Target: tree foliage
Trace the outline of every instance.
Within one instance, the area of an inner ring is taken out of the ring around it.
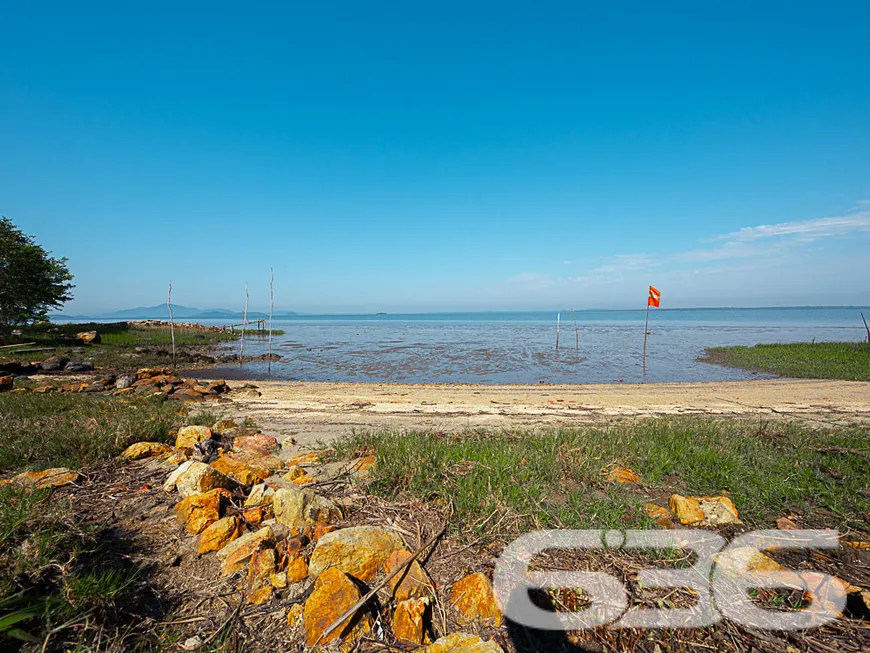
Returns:
[[[30,236],[25,234],[6,217],[0,217],[0,324],[18,324],[45,318],[49,309],[59,308],[72,298],[73,278],[66,265],[67,258],[54,258]]]

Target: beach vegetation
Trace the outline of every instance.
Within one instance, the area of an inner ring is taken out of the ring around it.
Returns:
[[[699,361],[795,378],[834,379],[857,381],[870,381],[870,344],[859,342],[819,342],[817,343],[761,344],[750,347],[742,346],[707,348],[705,355]]]

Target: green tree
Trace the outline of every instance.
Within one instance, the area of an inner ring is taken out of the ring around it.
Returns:
[[[73,277],[66,266],[67,258],[54,258],[30,236],[26,235],[4,216],[0,218],[0,324],[12,325],[45,318],[49,309],[62,307],[63,303],[72,299]]]

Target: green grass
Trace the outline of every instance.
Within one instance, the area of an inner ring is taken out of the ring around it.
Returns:
[[[9,485],[0,486],[0,646],[36,639],[40,642],[55,628],[54,640],[63,635],[63,623],[78,623],[86,616],[93,624],[114,624],[123,604],[133,604],[142,588],[136,588],[141,571],[131,564],[112,535],[112,528],[59,492],[32,490]],[[135,441],[170,441],[169,431],[183,421],[177,404],[152,400],[131,400],[95,395],[0,393],[0,473],[4,476],[27,469],[42,469],[59,465],[79,469],[112,458]]]
[[[78,622],[87,617],[97,622],[112,620],[117,610],[117,601],[126,599],[141,571],[129,563],[107,542],[102,526],[75,513],[69,500],[54,498],[48,490],[37,491],[7,486],[0,488],[0,642],[11,649],[18,642],[43,642],[49,632],[66,623]]]
[[[139,441],[169,441],[169,432],[173,425],[179,423],[178,404],[151,399],[125,401],[112,397],[89,394],[67,394],[3,393],[0,397],[0,473],[24,469],[41,469],[54,466],[81,467],[96,463],[116,455],[132,443]]]
[[[870,433],[865,425],[815,430],[788,422],[747,422],[732,420],[662,418],[649,421],[563,430],[493,434],[471,433],[457,437],[426,433],[367,432],[350,435],[336,445],[337,455],[344,457],[375,451],[379,460],[371,489],[388,498],[406,496],[454,503],[458,524],[479,534],[514,533],[531,528],[641,527],[650,525],[642,505],[651,500],[664,506],[670,493],[705,495],[729,491],[743,519],[750,527],[773,526],[773,519],[795,512],[805,515],[808,522],[870,530],[870,463]],[[641,485],[608,483],[602,470],[613,463],[625,464],[643,476]]]
[[[699,361],[798,378],[836,379],[862,381],[870,381],[870,349],[866,343],[854,342],[821,342],[819,343],[766,344],[749,347],[742,346],[709,348]]]

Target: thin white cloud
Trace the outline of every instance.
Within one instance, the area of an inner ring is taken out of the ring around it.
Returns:
[[[870,232],[870,210],[856,210],[848,215],[836,217],[829,217],[750,227],[744,227],[737,231],[715,237],[714,240],[723,240],[741,242],[753,241],[772,238],[791,237],[802,242],[809,242],[821,238],[842,236],[857,232]]]

